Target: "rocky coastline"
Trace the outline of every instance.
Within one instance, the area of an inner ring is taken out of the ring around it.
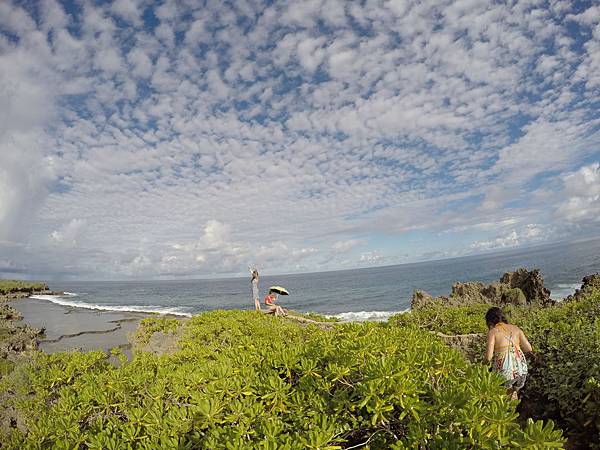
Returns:
[[[432,304],[454,306],[477,304],[488,304],[501,307],[509,305],[522,306],[536,306],[545,307],[554,305],[556,301],[550,298],[550,290],[545,287],[543,278],[538,268],[530,271],[525,268],[520,268],[513,272],[507,272],[496,282],[486,285],[480,282],[457,282],[452,285],[452,291],[450,295],[446,296],[433,297],[424,291],[418,290],[414,291],[411,302],[411,309],[417,310]],[[596,274],[584,278],[584,286],[587,279],[592,280],[599,278],[596,282],[600,286],[600,275]]]
[[[482,314],[492,305],[501,306],[514,315],[515,323],[531,323],[530,315],[538,317],[545,328],[540,332],[534,326],[540,355],[530,362],[531,378],[516,410],[522,419],[531,418],[557,421],[569,438],[568,448],[582,448],[598,434],[589,425],[573,427],[563,418],[572,416],[572,411],[589,415],[585,407],[572,408],[560,398],[550,401],[548,396],[554,387],[541,375],[552,368],[557,354],[548,345],[561,333],[567,333],[566,328],[554,329],[552,321],[561,316],[564,323],[570,323],[572,317],[597,317],[600,288],[600,273],[583,277],[581,288],[561,301],[552,300],[539,270],[518,269],[504,274],[499,280],[489,284],[477,282],[454,282],[451,294],[434,297],[422,291],[414,291],[411,313],[397,315],[380,329],[372,328],[375,336],[400,330],[422,329],[422,333],[417,333],[412,337],[418,341],[430,339],[433,334],[445,342],[445,346],[436,340],[442,349],[449,347],[459,349],[465,358],[459,358],[460,364],[472,363],[474,368],[478,367],[483,353],[485,337],[481,324]],[[209,319],[179,321],[173,332],[169,325],[174,318],[160,317],[138,324],[148,314],[124,315],[119,313],[66,307],[39,299],[31,299],[26,302],[7,303],[37,294],[64,294],[51,291],[45,287],[28,291],[21,290],[2,295],[0,302],[0,378],[10,381],[20,365],[50,357],[44,353],[61,352],[55,357],[74,364],[95,354],[84,351],[94,349],[106,351],[116,347],[122,350],[108,355],[116,368],[129,359],[130,364],[143,364],[144,358],[131,358],[129,348],[118,343],[137,335],[138,341],[132,340],[133,350],[153,353],[167,358],[178,353],[181,343],[194,336],[187,344],[189,352],[197,347],[195,339],[203,339],[200,347],[209,346],[214,327],[228,333],[216,341],[218,347],[232,338],[232,330],[248,326],[248,320],[260,322],[263,316],[246,311],[209,312]],[[25,419],[33,415],[15,408],[15,390],[8,390],[0,396],[0,436],[10,434],[16,429],[25,434],[30,433]],[[595,407],[595,390],[587,378],[580,382],[569,373],[562,374],[558,384],[567,383],[575,393]],[[286,320],[275,321],[282,328],[290,319],[300,323],[294,330],[308,328],[321,333],[337,326],[333,323],[322,323],[308,318],[288,316]],[[579,364],[583,368],[588,366],[588,360],[567,353],[567,363]],[[572,334],[577,342],[593,344],[588,335]],[[68,347],[49,349],[45,345],[59,344],[71,340]],[[74,326],[86,331],[68,334],[65,330]],[[264,326],[262,322],[254,332],[263,337]],[[63,352],[65,349],[78,348],[84,352]],[[60,326],[43,330],[51,322]],[[197,335],[183,333],[198,328]],[[360,326],[377,327],[376,322]],[[587,300],[588,294],[596,297]],[[90,366],[87,371],[97,370]],[[545,335],[555,333],[549,338]]]
[[[507,272],[497,281],[487,285],[481,282],[457,282],[453,284],[450,294],[434,297],[421,290],[415,290],[412,297],[411,310],[417,310],[431,306],[455,306],[481,304],[504,307],[508,305],[546,307],[553,306],[557,302],[550,298],[550,290],[544,286],[544,280],[538,269],[530,270],[520,268],[513,272]],[[37,295],[64,295],[64,292],[50,290],[46,283],[31,283],[30,286],[21,286],[0,295],[0,361],[12,361],[24,352],[38,349],[40,341],[44,338],[45,327],[38,324],[39,328],[23,321],[23,314],[8,303]],[[595,289],[600,289],[600,274],[596,273],[583,278],[581,288],[563,300],[571,301],[583,298]],[[472,347],[474,342],[482,339],[478,334],[460,336],[440,336],[453,347]],[[123,321],[140,320],[137,316],[132,319],[128,318],[114,322],[113,330],[90,331],[90,333],[106,333],[120,328]],[[83,333],[79,332],[47,341],[54,342],[64,337],[72,337]]]
[[[63,295],[64,293],[50,290],[47,284],[38,285],[37,283],[34,287],[18,287],[0,296],[0,361],[3,366],[11,366],[13,361],[22,353],[28,351],[38,349],[38,338],[44,334],[44,328],[39,328],[33,327],[22,321],[23,317],[19,311],[8,303],[13,301],[27,298],[33,295]]]
[[[411,310],[416,311],[422,310],[432,307],[452,307],[486,305],[504,308],[512,306],[520,307],[547,308],[565,302],[581,300],[600,288],[600,273],[592,274],[583,278],[581,287],[573,294],[557,302],[550,298],[550,290],[545,287],[543,278],[538,269],[530,270],[521,267],[514,272],[506,272],[499,280],[488,285],[480,282],[457,282],[452,285],[451,294],[434,297],[424,291],[414,290],[411,302]],[[449,346],[458,350],[469,360],[474,360],[484,352],[486,333],[448,334],[438,332],[434,333],[439,337]]]

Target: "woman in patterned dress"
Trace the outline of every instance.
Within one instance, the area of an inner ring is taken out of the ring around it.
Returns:
[[[508,394],[515,400],[517,397],[517,392],[524,387],[527,376],[528,368],[524,353],[533,351],[531,345],[521,329],[514,325],[509,324],[504,314],[500,308],[494,307],[488,310],[485,317],[488,328],[487,342],[487,346],[485,358],[487,362],[492,361],[492,367],[505,379],[505,386],[508,390]]]

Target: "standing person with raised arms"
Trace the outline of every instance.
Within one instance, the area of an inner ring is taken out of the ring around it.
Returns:
[[[252,293],[256,310],[259,311],[261,310],[259,295],[258,288],[259,275],[258,271],[255,267],[254,269],[251,269],[251,279]]]
[[[505,379],[505,385],[511,398],[516,399],[518,391],[524,387],[528,372],[528,368],[524,353],[533,351],[531,345],[521,329],[514,325],[510,325],[503,312],[499,307],[492,307],[487,312],[485,316],[486,322],[489,330],[487,337],[487,347],[485,357],[486,363],[492,361],[492,368],[500,374]]]

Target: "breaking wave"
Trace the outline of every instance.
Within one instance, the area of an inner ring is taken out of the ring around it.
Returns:
[[[31,298],[49,301],[56,304],[64,306],[104,311],[129,312],[152,313],[176,315],[180,316],[191,317],[192,314],[183,308],[157,306],[153,305],[144,306],[138,305],[103,305],[83,302],[55,295],[34,295],[29,298]],[[64,293],[68,297],[72,297],[77,296],[77,294],[69,293]]]
[[[563,299],[564,298],[575,293],[575,290],[581,288],[581,283],[572,283],[568,284],[557,284],[555,288],[551,290],[551,298],[557,300]]]
[[[410,311],[408,310],[401,311],[369,311],[347,312],[331,315],[327,316],[329,317],[336,318],[344,322],[351,322],[374,321],[386,321],[393,315]]]

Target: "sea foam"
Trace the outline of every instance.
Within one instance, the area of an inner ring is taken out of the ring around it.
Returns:
[[[560,300],[566,297],[575,293],[575,291],[581,287],[581,283],[572,283],[568,284],[557,284],[555,288],[551,290],[551,298],[555,300]]]
[[[80,308],[104,311],[125,312],[155,313],[162,314],[178,315],[179,316],[191,317],[193,315],[188,312],[182,311],[182,308],[173,308],[150,305],[146,306],[138,305],[104,305],[88,303],[80,301],[71,300],[61,296],[51,295],[34,295],[29,298],[44,300],[63,306]],[[77,294],[64,293],[70,297],[77,296]]]
[[[346,312],[338,314],[332,315],[326,317],[336,318],[344,322],[351,322],[374,321],[384,321],[388,320],[391,316],[397,314],[406,312],[409,310],[405,310],[401,311],[368,311]]]

